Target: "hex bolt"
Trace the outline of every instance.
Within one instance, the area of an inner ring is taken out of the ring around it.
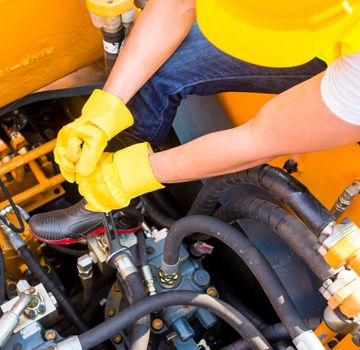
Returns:
[[[163,328],[164,324],[163,320],[159,318],[155,318],[152,322],[152,327],[154,330],[159,331]]]
[[[49,331],[46,331],[45,335],[45,339],[48,340],[55,340],[56,338],[56,332],[52,330],[47,330]]]
[[[122,342],[122,336],[120,335],[115,335],[113,338],[113,342],[116,344],[118,344]]]
[[[36,290],[32,285],[28,290],[29,293],[31,294],[35,293]]]
[[[207,288],[206,292],[209,296],[214,297],[216,297],[218,294],[218,292],[216,288],[214,287],[211,287]]]
[[[108,309],[107,314],[108,317],[112,317],[116,314],[115,313],[114,307],[113,309],[112,307]]]

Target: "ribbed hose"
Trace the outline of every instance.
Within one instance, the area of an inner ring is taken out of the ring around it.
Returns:
[[[1,247],[0,249],[0,306],[5,301],[6,295],[6,272],[4,258],[3,253]]]
[[[130,341],[130,350],[145,350],[147,349],[150,337],[150,315],[148,314],[140,318],[134,323]],[[124,288],[126,297],[130,305],[134,305],[135,304],[146,297],[144,285],[138,271],[129,275],[122,281]]]
[[[141,196],[141,199],[144,206],[145,211],[145,215],[150,218],[153,223],[160,228],[170,228],[171,226],[175,221],[175,220],[171,218],[166,216],[145,196]]]
[[[24,261],[27,266],[32,274],[37,280],[43,284],[47,291],[53,294],[65,316],[72,324],[78,331],[83,332],[89,330],[85,323],[78,315],[68,299],[64,295],[57,287],[55,283],[48,277],[39,264],[36,259],[28,249],[24,245],[17,249],[18,253]]]
[[[267,261],[257,249],[240,231],[229,225],[215,218],[204,216],[190,216],[179,220],[171,227],[165,240],[162,270],[166,270],[168,268],[173,269],[178,264],[180,246],[183,239],[195,232],[203,233],[220,240],[236,253],[245,263],[254,275],[266,294],[279,317],[293,339],[308,330],[303,320],[275,272]]]
[[[304,185],[283,170],[279,168],[272,167],[268,165],[263,165],[244,171],[213,178],[208,183],[204,185],[193,204],[188,215],[211,215],[215,208],[220,197],[228,190],[236,185],[245,184],[254,185],[260,187],[272,195],[278,200],[288,205],[297,215],[314,233],[319,234],[327,225],[335,220],[335,218],[308,190]]]
[[[214,216],[226,222],[231,222],[239,218],[247,218],[255,220],[269,226],[284,242],[288,244],[291,248],[309,267],[322,282],[333,276],[335,272],[325,261],[321,255],[313,248],[318,241],[316,237],[305,225],[292,215],[273,203],[262,200],[249,197],[242,197],[228,202],[222,206],[215,212]]]
[[[143,316],[173,305],[189,305],[205,309],[213,313],[233,327],[250,347],[255,350],[266,350],[272,348],[263,336],[247,319],[231,306],[220,300],[211,297],[205,294],[201,294],[190,291],[173,291],[162,293],[142,300],[133,305],[122,310],[122,312],[85,333],[80,335],[79,339],[83,350],[89,349],[111,337],[128,326],[135,320]]]

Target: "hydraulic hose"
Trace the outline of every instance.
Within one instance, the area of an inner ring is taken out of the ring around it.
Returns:
[[[149,198],[145,196],[141,196],[141,199],[145,209],[145,215],[149,217],[154,224],[160,228],[170,228],[171,226],[175,221],[175,220],[165,215],[153,204]]]
[[[224,302],[206,295],[190,291],[172,291],[145,298],[135,304],[123,309],[121,313],[108,320],[79,336],[79,340],[83,350],[87,350],[104,341],[128,326],[135,320],[153,312],[157,311],[169,306],[178,305],[189,305],[206,309],[225,321],[233,327],[239,334],[250,348],[256,350],[266,350],[272,348],[260,332],[241,314],[232,307]]]
[[[228,190],[236,185],[245,184],[255,185],[263,189],[272,195],[278,200],[289,206],[296,214],[314,233],[318,234],[327,226],[336,219],[309,191],[305,186],[282,169],[273,167],[268,165],[263,165],[240,172],[217,177],[210,179],[208,183],[203,186],[187,215],[211,215],[215,208],[220,197]]]
[[[1,247],[0,249],[0,305],[5,301],[6,295],[6,271],[5,266],[3,253]]]
[[[147,349],[150,337],[150,315],[144,315],[135,322],[133,328],[131,335],[130,344],[130,350],[145,350]],[[122,281],[125,291],[125,295],[130,305],[134,305],[139,301],[145,298],[146,296],[144,285],[138,271],[127,276]]]
[[[64,295],[57,287],[55,283],[48,277],[39,264],[36,259],[23,243],[22,245],[18,246],[15,245],[14,247],[17,252],[24,261],[27,266],[32,274],[37,280],[43,284],[47,291],[53,294],[65,316],[79,332],[84,332],[88,330],[88,328],[84,322],[76,312],[74,308],[69,301]]]
[[[136,233],[138,250],[140,265],[142,267],[146,265],[147,265],[147,255],[146,250],[145,239],[144,234],[142,230],[140,230]]]
[[[255,220],[268,226],[286,243],[287,243],[296,254],[305,261],[305,262],[318,278],[323,282],[334,275],[335,271],[331,268],[314,248],[318,240],[314,234],[300,221],[292,215],[278,206],[272,203],[263,200],[250,197],[242,197],[228,202],[222,206],[215,212],[214,216],[226,222],[231,222],[239,218],[247,218]]]
[[[165,274],[172,274],[176,273],[179,260],[179,252],[181,243],[184,238],[195,232],[202,233],[218,239],[224,243],[236,253],[245,263],[257,279],[271,303],[279,317],[293,339],[309,330],[279,279],[270,265],[264,257],[250,241],[238,230],[226,223],[212,217],[202,216],[189,216],[179,220],[171,227],[165,240],[162,270]]]

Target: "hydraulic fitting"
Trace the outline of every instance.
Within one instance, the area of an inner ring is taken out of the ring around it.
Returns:
[[[328,302],[329,307],[333,310],[339,308],[342,314],[349,318],[353,318],[360,314],[360,278],[357,273],[352,270],[346,270],[344,269],[338,273],[337,277],[335,281],[329,280],[325,281],[323,285],[320,289],[320,291]]]
[[[144,280],[145,287],[146,291],[146,293],[148,296],[152,296],[157,294],[157,291],[155,286],[154,277],[153,277],[151,269],[149,265],[146,265],[141,268]]]
[[[113,263],[118,272],[120,276],[123,280],[129,275],[138,271],[136,267],[133,263],[130,257],[127,253],[123,253],[121,254],[120,254],[114,258]]]
[[[93,261],[90,255],[88,254],[86,254],[78,258],[77,263],[77,267],[79,275],[79,276],[81,279],[82,280],[87,280],[92,278],[93,276]]]
[[[27,307],[31,302],[33,298],[31,294],[22,293],[19,297],[18,301],[14,304],[10,310],[4,313],[0,320],[0,347],[3,348],[12,334],[16,328],[20,321],[20,317],[24,312]]]
[[[325,261],[331,266],[336,269],[344,265],[350,266],[356,273],[360,275],[360,230],[354,223],[350,222],[345,224],[339,224],[334,227],[333,233],[324,240],[318,250],[320,254],[324,256]]]
[[[352,203],[354,197],[358,195],[360,192],[360,181],[356,179],[351,185],[346,188],[338,198],[331,211],[337,219]]]
[[[165,288],[172,288],[176,286],[179,282],[180,280],[180,276],[178,272],[172,273],[166,273],[161,269],[160,269],[158,274],[159,276],[159,281],[161,285]]]

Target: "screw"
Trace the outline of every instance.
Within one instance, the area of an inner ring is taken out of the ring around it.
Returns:
[[[206,292],[209,296],[214,297],[216,297],[218,294],[217,289],[214,287],[210,287],[208,288],[207,288]]]
[[[113,342],[116,344],[118,344],[122,342],[122,336],[120,335],[115,335],[113,338]]]
[[[35,293],[36,290],[35,289],[33,286],[30,286],[28,290],[29,293],[31,294]]]
[[[30,310],[26,310],[25,313],[28,318],[35,318],[36,316],[36,311],[32,309],[28,309]]]
[[[48,340],[54,340],[56,339],[56,335],[55,331],[51,330],[48,330],[45,334],[45,339]]]
[[[109,308],[107,312],[107,316],[109,317],[113,317],[115,315],[115,311],[114,308]]]
[[[161,318],[157,318],[152,321],[152,328],[157,331],[159,331],[163,328],[164,324],[164,323]]]

